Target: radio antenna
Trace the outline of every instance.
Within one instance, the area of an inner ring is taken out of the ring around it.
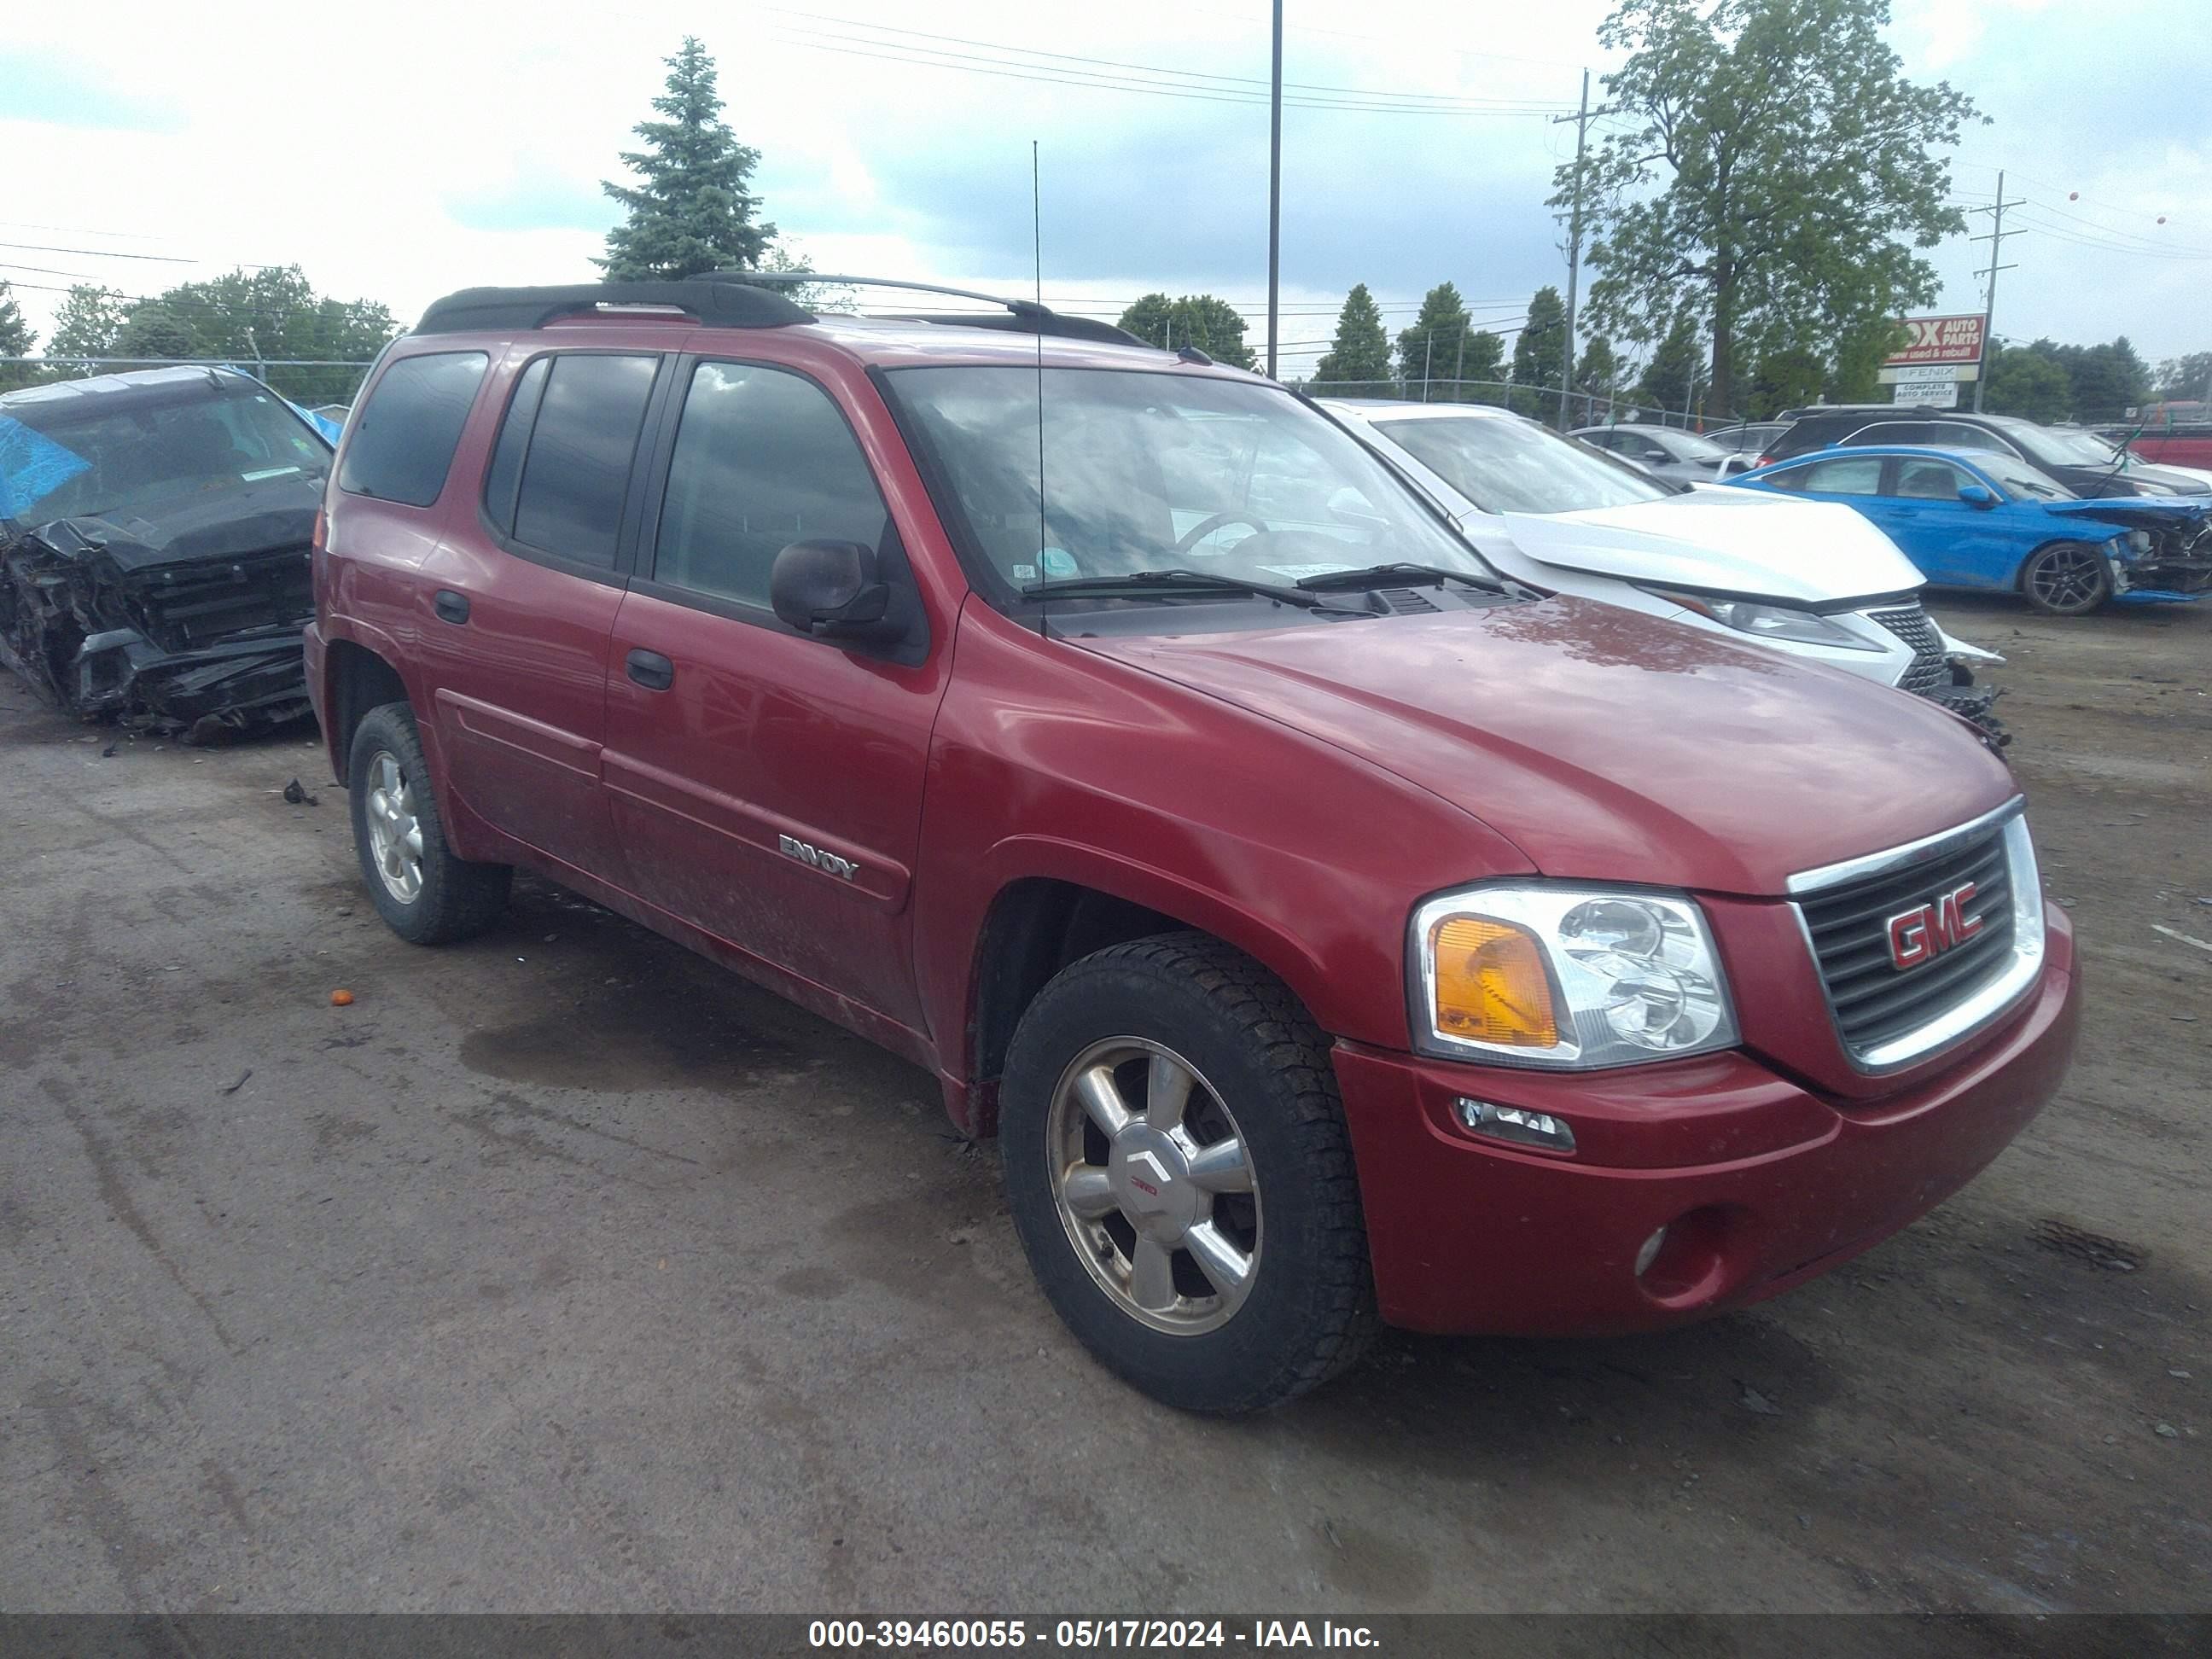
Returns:
[[[1043,354],[1044,321],[1042,295],[1041,212],[1041,174],[1038,140],[1032,139],[1033,265],[1034,296],[1039,308],[1036,319],[1036,380],[1037,432],[1039,541],[1038,568],[1041,589],[1051,579],[1044,557],[1048,538],[1046,504]],[[1038,617],[1040,638],[1046,636],[1046,597],[1041,590]]]

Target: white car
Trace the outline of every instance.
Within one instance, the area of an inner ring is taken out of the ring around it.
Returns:
[[[1996,694],[1972,687],[1971,665],[2003,659],[1948,635],[1928,615],[1920,601],[1921,573],[1881,531],[1850,507],[1709,486],[1677,492],[1520,416],[1493,406],[1322,398],[1320,405],[1434,497],[1490,562],[1516,580],[1757,641],[1947,703],[1996,735],[1988,708]]]

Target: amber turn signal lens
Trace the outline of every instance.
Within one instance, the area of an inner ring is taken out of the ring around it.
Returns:
[[[1438,923],[1432,936],[1436,1029],[1442,1035],[1493,1044],[1526,1048],[1557,1047],[1559,1034],[1549,981],[1540,948],[1533,936],[1517,926],[1473,917],[1455,915]]]

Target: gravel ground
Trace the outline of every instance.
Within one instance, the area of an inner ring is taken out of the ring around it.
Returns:
[[[296,737],[209,753],[74,726],[0,684],[0,1610],[738,1609],[1169,1613],[1198,1609],[2203,1610],[2212,1607],[2212,1351],[2206,1123],[2211,1027],[2212,781],[2212,606],[2051,623],[1996,603],[1941,608],[1952,631],[2010,654],[1998,675],[2051,891],[2080,927],[2090,1000],[2081,1052],[2063,1095],[1987,1174],[1936,1214],[1838,1273],[1760,1309],[1662,1337],[1583,1344],[1389,1338],[1351,1377],[1273,1416],[1227,1425],[1160,1412],[1089,1364],[1034,1293],[1000,1201],[994,1158],[951,1136],[927,1078],[610,915],[531,883],[494,936],[439,952],[400,944],[357,889],[341,794]],[[320,804],[282,800],[296,774]]]

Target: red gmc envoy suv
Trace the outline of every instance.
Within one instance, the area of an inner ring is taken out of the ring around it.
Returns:
[[[1984,1167],[2055,1091],[2075,1038],[2077,969],[2066,917],[2046,908],[2014,781],[1966,724],[1930,704],[1814,665],[1504,580],[1379,459],[1291,390],[1040,307],[893,319],[811,314],[772,289],[717,276],[672,283],[465,291],[438,302],[380,361],[345,432],[317,533],[307,672],[374,902],[403,938],[430,945],[485,927],[522,865],[702,952],[934,1073],[962,1131],[1000,1137],[1012,1217],[1047,1297],[1099,1359],[1164,1402],[1223,1413],[1278,1403],[1348,1365],[1377,1320],[1426,1331],[1561,1334],[1644,1329],[1759,1300],[1838,1264],[1918,1217]]]

